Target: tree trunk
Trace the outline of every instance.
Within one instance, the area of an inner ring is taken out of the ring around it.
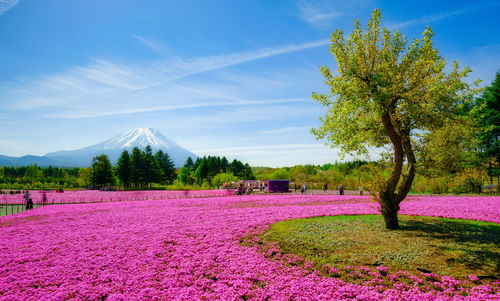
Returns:
[[[401,176],[402,172],[404,157],[404,150],[401,138],[395,130],[389,113],[387,113],[382,117],[383,125],[393,145],[394,151],[394,167],[390,176],[387,180],[385,185],[379,195],[382,212],[384,218],[386,229],[399,229],[399,225],[397,215],[398,210],[399,212],[399,205],[396,194],[394,193]]]
[[[395,194],[390,195],[386,194],[380,196],[380,202],[382,210],[382,214],[384,219],[386,229],[395,230],[400,228],[399,225],[397,214],[399,210],[399,205],[396,204]]]

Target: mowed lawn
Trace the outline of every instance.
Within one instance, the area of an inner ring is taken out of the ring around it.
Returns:
[[[330,215],[378,214],[379,204],[370,202],[369,197],[349,196],[270,196],[264,195],[140,201],[48,206],[10,216],[0,217],[0,300],[170,300],[174,299],[195,300],[221,299],[226,300],[283,300],[296,299],[327,300],[357,297],[361,299],[457,299],[464,298],[498,300],[498,280],[487,283],[468,284],[466,289],[461,288],[461,281],[446,286],[447,290],[392,285],[386,289],[365,283],[351,283],[325,275],[307,264],[290,264],[289,256],[281,253],[277,245],[269,245],[264,252],[258,237],[275,222],[291,219]],[[401,214],[422,215],[479,220],[500,223],[500,197],[428,197],[411,199],[402,203]],[[247,244],[247,240],[254,240],[256,244]]]

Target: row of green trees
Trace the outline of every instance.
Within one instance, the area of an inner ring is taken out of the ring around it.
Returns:
[[[243,164],[241,161],[234,159],[230,164],[226,157],[207,156],[209,157],[198,158],[194,161],[189,157],[183,167],[177,171],[173,163],[168,154],[160,150],[153,154],[150,146],[147,146],[143,151],[136,147],[130,153],[126,150],[124,150],[113,168],[107,155],[100,155],[93,158],[91,177],[91,182],[94,187],[112,186],[116,184],[115,178],[126,188],[132,187],[139,188],[150,187],[152,183],[156,183],[166,185],[171,185],[176,179],[178,184],[185,185],[196,185],[200,187],[220,186],[223,182],[236,181],[240,179],[256,179],[253,175],[252,168],[247,164]]]
[[[112,166],[107,155],[104,154],[93,158],[91,178],[93,186],[100,187],[110,185],[116,185],[115,176],[125,188],[133,186],[139,188],[150,187],[152,183],[171,184],[176,177],[176,170],[173,163],[168,154],[159,149],[154,155],[149,144],[143,151],[137,147],[133,148],[130,154],[126,149],[122,152],[114,168]]]
[[[36,189],[53,188],[63,188],[61,187],[73,188],[82,187],[88,184],[87,181],[90,169],[86,168],[62,168],[49,166],[47,167],[40,167],[35,164],[34,165],[17,167],[4,166],[0,167],[0,188],[6,189],[7,188],[17,189],[32,188]]]
[[[219,186],[222,182],[237,181],[240,179],[245,179],[250,180],[255,179],[252,169],[248,163],[244,164],[235,158],[230,164],[226,157],[210,156],[205,156],[202,158],[197,158],[195,162],[189,157],[183,167],[178,171],[178,179],[182,184],[187,185],[197,184],[201,186],[203,183],[210,184],[214,186]]]

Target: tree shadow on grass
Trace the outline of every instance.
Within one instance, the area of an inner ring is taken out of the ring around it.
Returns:
[[[459,220],[440,219],[440,220],[433,219],[428,221],[424,220],[412,220],[403,221],[401,230],[404,234],[413,237],[421,237],[433,239],[443,244],[439,247],[444,251],[449,250],[446,246],[466,254],[462,257],[448,259],[450,264],[458,263],[474,269],[480,269],[487,264],[495,266],[495,274],[493,277],[498,279],[500,275],[500,253],[499,249],[500,243],[500,225],[494,224],[479,224],[474,222],[470,223],[465,221]]]

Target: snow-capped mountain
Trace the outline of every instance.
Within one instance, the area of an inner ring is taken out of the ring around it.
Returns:
[[[168,154],[176,167],[182,166],[186,161],[189,156],[195,160],[198,156],[165,137],[155,129],[147,128],[138,128],[125,132],[120,135],[97,144],[76,150],[64,151],[60,151],[49,153],[44,156],[25,156],[21,158],[0,156],[0,165],[27,165],[35,163],[42,167],[48,165],[66,167],[87,167],[91,165],[92,158],[98,155],[104,154],[108,155],[113,165],[116,162],[123,150],[131,151],[134,147],[138,147],[142,150],[148,145],[150,145],[154,153],[160,149]],[[29,157],[30,162],[24,162],[24,157]]]
[[[165,150],[169,149],[173,147],[181,147],[174,143],[170,141],[160,134],[157,130],[150,128],[136,128],[136,129],[128,131],[114,138],[105,141],[99,144],[105,149],[118,149],[116,148],[124,149],[136,147],[143,148],[149,145],[154,149],[160,149]]]
[[[78,163],[78,166],[90,166],[92,158],[97,155],[104,154],[108,155],[112,163],[116,162],[123,150],[131,151],[135,147],[143,149],[149,144],[155,153],[159,149],[168,154],[177,167],[182,166],[186,161],[189,156],[196,160],[197,156],[174,142],[169,140],[156,130],[149,128],[136,128],[136,129],[125,132],[118,136],[94,145],[77,150],[69,151],[62,151],[46,154],[45,157],[61,160],[63,158],[67,158],[66,165]]]

